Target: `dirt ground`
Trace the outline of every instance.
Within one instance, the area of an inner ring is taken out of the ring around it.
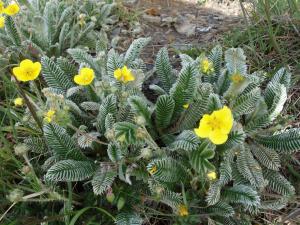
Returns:
[[[152,41],[144,53],[144,58],[149,61],[146,63],[152,64],[153,57],[160,48],[164,46],[168,46],[170,50],[181,50],[190,49],[191,47],[202,48],[219,39],[221,35],[228,31],[240,26],[243,21],[242,14],[238,0],[209,0],[202,4],[198,3],[202,0],[129,0],[130,3],[125,4],[128,9],[135,12],[139,12],[139,19],[133,28],[130,35],[132,39],[129,41],[137,37],[152,37]]]

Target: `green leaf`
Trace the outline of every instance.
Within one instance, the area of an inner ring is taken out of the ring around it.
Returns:
[[[163,129],[169,126],[173,113],[175,105],[173,98],[167,95],[161,95],[157,100],[155,109],[155,113],[156,117],[155,116],[156,121],[156,125],[158,128],[159,129]]]
[[[115,124],[116,139],[117,138],[120,142],[124,142],[123,141],[128,144],[134,144],[137,140],[136,133],[138,126],[137,126],[134,124],[127,122],[119,122]]]
[[[242,75],[246,75],[247,71],[246,60],[246,56],[244,55],[244,51],[240,48],[230,48],[232,49],[228,49],[225,53],[225,58],[226,66],[228,70],[229,73],[232,74],[238,73]]]
[[[117,172],[108,166],[107,169],[105,166],[101,166],[96,172],[92,180],[93,192],[97,195],[101,195],[110,188],[115,179],[116,175],[117,177]]]
[[[256,146],[251,146],[251,150],[253,154],[260,163],[264,166],[269,169],[278,171],[280,167],[280,161],[279,156],[274,150],[262,147],[255,145]]]
[[[265,168],[264,173],[265,177],[268,182],[268,186],[267,187],[273,191],[279,194],[281,194],[285,196],[293,196],[295,193],[295,189],[288,180],[279,173],[278,172],[266,169]]]
[[[95,71],[97,77],[101,75],[101,69],[100,67],[94,58],[86,52],[84,50],[75,48],[73,49],[68,49],[67,51],[71,56],[78,64],[82,64],[86,65]]]
[[[180,181],[182,181],[182,179],[186,177],[186,174],[185,169],[179,162],[172,158],[168,157],[160,159],[156,159],[152,161],[147,165],[147,169],[149,173],[152,173],[152,176],[159,181],[164,182],[168,182],[172,183]],[[155,168],[154,170],[152,169]]]
[[[178,210],[178,206],[182,203],[182,198],[181,193],[177,193],[169,190],[164,190],[160,195],[160,202],[161,202],[168,205],[169,206],[174,210],[172,211],[176,211]]]
[[[275,89],[276,93],[273,99],[272,105],[271,106],[269,110],[270,116],[269,114],[269,119],[272,121],[280,114],[283,109],[285,103],[287,99],[287,91],[285,86],[283,85],[278,85]]]
[[[84,161],[66,160],[62,160],[53,165],[47,172],[46,176],[44,177],[48,180],[55,181],[81,181],[86,179],[90,177],[94,174],[95,171],[95,167],[93,163],[89,161]]]
[[[239,95],[235,100],[233,103],[232,107],[232,111],[235,118],[236,118],[242,115],[252,113],[250,112],[254,111],[256,105],[258,101],[261,97],[260,90],[259,88],[256,88],[254,89],[248,93]]]
[[[122,67],[123,66],[122,59],[117,52],[113,49],[112,49],[108,52],[107,61],[107,66],[106,64],[107,69],[107,73],[109,77],[114,78],[114,71],[117,69]]]
[[[47,38],[49,43],[54,44],[53,42],[56,32],[57,28],[56,30],[55,12],[55,9],[56,7],[54,2],[52,1],[48,2],[47,2],[44,9],[44,13],[43,18],[44,16],[44,22],[46,33]]]
[[[173,76],[171,64],[170,65],[169,59],[168,52],[166,48],[161,48],[159,52],[157,54],[157,58],[155,63],[156,71],[158,77],[162,85],[163,89],[167,92],[169,91],[173,83]]]
[[[194,132],[186,130],[187,131],[183,131],[180,135],[178,135],[176,139],[170,146],[172,148],[176,150],[177,149],[182,149],[186,151],[191,151],[197,149],[198,145],[199,147],[200,142],[199,138],[196,136]]]
[[[208,57],[213,63],[214,68],[214,72],[216,76],[216,79],[214,79],[214,82],[216,82],[218,78],[221,74],[222,60],[223,53],[222,48],[220,45],[216,45],[211,51]]]
[[[191,129],[197,127],[196,123],[200,120],[203,115],[208,109],[208,107],[209,97],[212,91],[212,89],[211,85],[207,83],[203,83],[198,89],[195,99],[192,103],[190,103],[188,108],[185,112],[182,120],[180,123],[180,129],[183,130]]]
[[[203,210],[204,212],[208,213],[212,216],[218,215],[219,216],[225,217],[229,217],[234,215],[234,209],[229,205],[223,202],[218,202],[218,203],[212,206],[210,206]]]
[[[234,130],[229,133],[227,141],[223,144],[222,145],[218,145],[217,148],[218,152],[220,150],[225,151],[231,149],[233,149],[237,147],[245,141],[246,135],[243,130],[239,129],[238,130]]]
[[[139,96],[133,96],[129,97],[128,101],[131,107],[135,112],[138,115],[142,116],[145,120],[147,124],[148,125],[152,125],[151,116],[152,113],[147,105],[146,100]]]
[[[300,128],[293,128],[295,129],[290,129],[282,132],[278,134],[275,134],[271,136],[263,135],[256,135],[255,137],[255,141],[265,147],[276,150],[280,153],[284,152],[285,153],[292,153],[296,152],[300,150]]]
[[[47,144],[54,154],[62,159],[64,159],[85,160],[86,158],[83,154],[77,147],[75,142],[68,134],[65,129],[61,127],[56,124],[47,124],[46,126],[45,124],[43,129]]]
[[[212,94],[214,93],[210,94],[208,101],[208,103],[207,108],[208,112],[214,112],[212,111],[218,110],[222,108],[222,103],[220,99],[220,96],[216,94]]]
[[[190,64],[182,69],[179,75],[179,77],[177,81],[173,86],[170,91],[170,93],[175,102],[175,106],[174,110],[173,119],[177,118],[179,114],[184,110],[183,105],[187,104],[192,97],[193,97],[196,90],[197,78],[196,80],[197,71],[195,67],[195,66]]]
[[[220,200],[221,186],[219,182],[212,182],[214,183],[210,184],[208,192],[206,196],[206,202],[207,202],[209,206],[214,205]]]
[[[142,225],[143,221],[143,220],[138,214],[134,213],[121,213],[117,215],[116,220],[116,224],[119,225]]]
[[[254,189],[249,186],[243,185],[234,185],[233,187],[227,188],[223,190],[222,191],[222,200],[224,200],[230,203],[237,203],[249,206],[258,206],[260,203],[260,199],[258,193]]]
[[[58,57],[60,58],[57,58],[57,64],[62,71],[63,71],[65,75],[69,77],[69,79],[73,81],[75,75],[78,74],[78,71],[76,66],[67,59],[62,57]]]
[[[46,56],[45,56],[41,58],[42,70],[42,74],[48,85],[48,86],[53,88],[58,89],[65,91],[70,88],[75,86],[74,85],[72,81],[71,82],[70,76],[66,75],[65,74],[61,68],[57,65],[50,59]]]
[[[253,157],[252,153],[246,148],[241,148],[240,151],[237,156],[237,167],[242,176],[250,182],[252,186],[261,188],[265,186],[267,184],[266,183],[263,176],[262,170],[260,166],[256,160]]]
[[[215,169],[214,165],[208,161],[214,157],[215,151],[214,152],[215,147],[214,145],[207,141],[205,141],[201,143],[201,144],[198,148],[190,153],[190,163],[193,168],[199,173],[202,175],[206,174],[209,171],[214,171]]]
[[[44,139],[39,137],[27,137],[24,141],[24,142],[28,147],[30,150],[31,151],[35,153],[39,153],[39,154],[47,152],[48,148],[47,147]]]
[[[141,38],[134,40],[130,46],[129,47],[125,55],[124,60],[124,64],[130,66],[130,62],[131,64],[135,59],[139,58],[139,56],[145,46],[150,42],[151,38]]]
[[[111,161],[115,163],[121,160],[123,156],[122,157],[122,152],[119,146],[116,146],[118,145],[114,143],[110,143],[108,146],[107,151],[109,157]]]
[[[105,131],[105,123],[106,117],[108,114],[115,115],[117,112],[117,99],[115,95],[111,94],[105,98],[100,106],[98,115],[97,116],[97,127],[101,133],[104,133]]]
[[[19,47],[21,46],[21,38],[16,26],[16,25],[12,17],[8,16],[6,16],[5,19],[5,30],[7,35],[13,43],[15,45]]]

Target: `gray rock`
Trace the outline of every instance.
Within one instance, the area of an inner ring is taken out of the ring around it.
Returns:
[[[145,14],[143,14],[142,17],[145,21],[156,24],[160,24],[161,22],[161,18],[158,16],[153,16]]]

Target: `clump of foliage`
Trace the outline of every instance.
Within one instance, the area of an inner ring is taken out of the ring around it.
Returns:
[[[101,2],[91,0],[85,1],[62,1],[52,0],[50,1],[38,0],[26,2],[26,10],[21,10],[18,16],[6,16],[5,23],[5,29],[1,29],[0,33],[2,60],[15,63],[24,58],[39,58],[43,55],[60,57],[65,55],[66,49],[81,46],[93,51],[97,48],[97,40],[107,38],[105,32],[109,27],[109,25],[116,22],[116,18],[111,13],[115,5],[114,3],[106,4],[105,2]]]
[[[61,42],[62,46],[56,55],[47,47],[40,51],[40,60],[29,54],[25,60],[17,54],[17,65],[9,65],[15,79],[14,83],[24,99],[15,102],[21,108],[11,113],[19,116],[17,127],[22,129],[21,143],[14,147],[15,156],[23,159],[26,165],[22,170],[24,181],[32,188],[12,189],[7,197],[14,205],[31,201],[58,203],[54,207],[61,221],[69,225],[75,224],[81,215],[84,221],[121,225],[150,224],[158,220],[166,220],[173,224],[251,224],[254,216],[269,210],[280,210],[294,198],[295,189],[283,175],[281,169],[281,161],[293,160],[293,154],[300,149],[300,129],[290,127],[288,118],[280,114],[284,106],[291,83],[291,75],[287,69],[281,68],[269,79],[263,71],[249,72],[244,53],[241,48],[231,48],[225,51],[219,46],[195,59],[181,53],[181,70],[173,68],[169,60],[167,48],[162,48],[157,54],[154,70],[148,71],[140,55],[151,38],[141,38],[134,40],[126,52],[120,53],[110,47],[108,39],[92,36],[96,31],[87,32],[93,43],[93,51],[82,47],[83,43]],[[143,83],[152,76],[156,76],[160,82],[149,87],[157,96],[154,101],[147,100],[143,88]],[[12,17],[6,17],[6,30],[15,27]],[[30,83],[30,93],[24,91],[20,85],[22,81]],[[40,91],[36,84],[36,79],[43,80],[46,87]],[[18,32],[6,33],[11,40],[20,37]],[[96,210],[88,216],[83,216],[90,209]],[[66,3],[59,3],[64,10]],[[24,36],[24,43],[30,40]]]
[[[149,39],[141,38],[133,42],[126,53],[120,54],[114,50],[106,51],[100,62],[94,57],[80,49],[69,49],[68,52],[77,64],[68,63],[68,67],[64,67],[46,57],[42,58],[43,76],[49,87],[43,91],[48,101],[36,103],[45,110],[52,109],[55,113],[49,124],[45,121],[42,137],[27,137],[25,142],[32,151],[45,150],[47,160],[45,180],[56,187],[55,182],[71,182],[89,180],[90,189],[97,195],[106,195],[122,196],[123,186],[127,191],[122,198],[126,207],[119,207],[120,212],[117,217],[117,224],[129,224],[125,221],[135,220],[137,225],[143,222],[142,214],[150,213],[149,208],[161,209],[165,203],[178,217],[178,223],[196,224],[200,221],[214,220],[219,222],[230,221],[252,221],[249,215],[270,209],[276,210],[283,208],[294,195],[294,189],[280,172],[280,159],[288,158],[299,149],[299,129],[286,128],[287,121],[277,119],[287,98],[287,92],[290,85],[290,74],[283,68],[276,72],[265,89],[262,84],[265,80],[264,74],[260,72],[248,74],[245,56],[241,49],[230,49],[225,52],[225,59],[220,47],[215,47],[207,57],[202,56],[194,60],[186,55],[181,55],[182,69],[178,72],[171,67],[165,47],[159,51],[156,61],[156,74],[161,84],[150,86],[159,96],[155,102],[149,102],[142,92],[141,85],[148,74],[139,55]],[[234,121],[225,143],[214,142],[206,138],[199,138],[194,131],[202,117],[226,106],[230,109]],[[71,75],[76,75],[78,66],[92,68],[96,72],[93,84],[82,86],[74,85]],[[125,66],[129,67],[134,80],[117,80],[116,71]],[[65,73],[71,66],[74,72],[70,74]],[[53,71],[62,71],[58,77]]]

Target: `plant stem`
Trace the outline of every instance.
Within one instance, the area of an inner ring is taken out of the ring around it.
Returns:
[[[72,188],[72,182],[68,181],[67,183],[68,191],[68,201],[66,202],[65,211],[67,214],[65,218],[66,224],[69,224],[70,222],[70,215],[68,213],[72,211],[72,193],[73,195],[72,191],[73,193]]]
[[[93,86],[92,85],[88,85],[87,88],[90,95],[92,101],[97,102],[99,102],[99,99]]]
[[[41,122],[37,115],[33,105],[31,103],[28,98],[26,94],[23,90],[21,86],[19,81],[16,78],[16,83],[20,93],[24,100],[32,116],[36,122],[38,126],[41,130],[43,133],[43,127]]]

